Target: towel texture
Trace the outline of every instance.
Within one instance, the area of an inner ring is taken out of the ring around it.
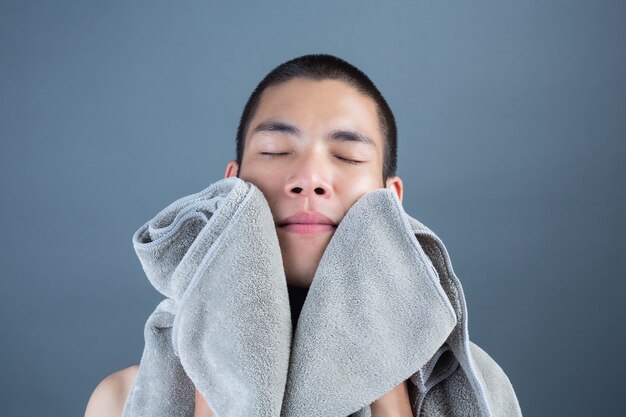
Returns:
[[[521,412],[510,381],[494,360],[468,339],[467,314],[462,288],[452,269],[446,248],[433,232],[406,214],[393,191],[382,189],[371,191],[358,200],[343,217],[322,257],[296,323],[292,323],[288,293],[275,226],[268,205],[258,187],[234,177],[218,181],[201,192],[176,200],[133,234],[133,246],[151,283],[166,297],[148,319],[144,330],[145,346],[135,382],[124,407],[123,416],[193,416],[195,387],[199,390],[217,417],[252,416],[295,416],[371,417],[370,404],[407,378],[414,416],[520,416]]]

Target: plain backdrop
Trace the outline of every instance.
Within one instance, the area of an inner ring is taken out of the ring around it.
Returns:
[[[489,353],[510,377],[525,416],[626,416],[624,371],[625,313],[626,1],[296,1],[248,2],[170,1],[0,1],[0,276],[0,416],[82,416],[91,391],[106,375],[140,361],[144,322],[163,296],[150,286],[132,249],[131,235],[165,206],[222,178],[227,161],[234,158],[234,137],[241,111],[249,94],[261,78],[279,63],[306,53],[332,53],[349,61],[371,76],[390,104],[397,119],[399,134],[399,173],[405,182],[405,210],[433,230],[445,243],[468,300],[470,338]]]

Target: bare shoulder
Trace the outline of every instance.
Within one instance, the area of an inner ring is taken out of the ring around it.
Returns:
[[[120,417],[126,400],[132,386],[136,378],[139,365],[133,365],[113,373],[102,380],[97,386],[93,392],[88,402],[85,413],[85,417]]]

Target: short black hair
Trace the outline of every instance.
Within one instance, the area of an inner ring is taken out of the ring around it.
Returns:
[[[257,86],[248,99],[243,111],[237,131],[236,142],[236,159],[240,169],[242,161],[245,143],[245,136],[260,102],[261,96],[265,89],[291,80],[295,78],[303,78],[320,81],[329,79],[342,81],[353,87],[363,94],[373,99],[377,106],[380,130],[384,141],[383,164],[383,183],[390,177],[396,175],[397,157],[397,129],[394,116],[388,104],[378,89],[366,74],[351,64],[335,56],[327,54],[309,54],[292,59],[279,65],[266,75]]]

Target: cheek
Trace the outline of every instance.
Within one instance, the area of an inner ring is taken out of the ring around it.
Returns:
[[[368,192],[382,187],[382,179],[371,176],[350,177],[349,181],[341,182],[342,192],[337,193],[345,196],[345,203],[347,208],[351,207],[356,201]]]
[[[255,185],[262,192],[269,204],[273,214],[274,214],[274,203],[278,196],[282,192],[280,179],[278,176],[267,172],[262,175],[257,176],[253,175],[249,175],[244,172],[244,176],[241,176],[240,178]]]

